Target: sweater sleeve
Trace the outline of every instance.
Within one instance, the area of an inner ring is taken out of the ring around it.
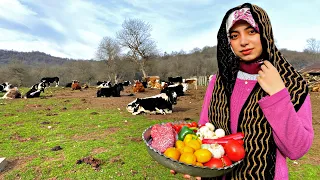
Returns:
[[[303,104],[297,112],[295,110],[290,97],[289,91],[285,88],[274,95],[262,98],[259,102],[260,108],[261,106],[263,112],[271,126],[273,130],[273,134],[275,142],[279,150],[286,156],[291,159],[298,159],[308,152],[311,146],[313,140],[314,134],[312,126],[312,113],[311,106],[310,95],[308,94]]]
[[[207,88],[203,103],[202,108],[200,115],[200,119],[198,123],[198,124],[202,125],[208,122],[209,122],[208,112],[209,108],[212,95],[213,90],[214,88],[214,84],[216,79],[216,75],[214,75],[209,83],[208,87]]]

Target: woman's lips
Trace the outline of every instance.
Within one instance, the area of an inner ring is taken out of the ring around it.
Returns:
[[[245,49],[247,50],[243,50],[240,52],[244,55],[249,55],[252,51],[254,49]]]

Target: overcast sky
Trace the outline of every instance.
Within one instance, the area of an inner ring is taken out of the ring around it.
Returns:
[[[216,35],[226,11],[233,7],[244,3],[246,1],[231,0],[111,0],[0,0],[0,49],[20,51],[41,51],[55,56],[79,59],[94,59],[97,46],[104,36],[115,37],[117,31],[119,31],[124,20],[130,18],[138,18],[150,24],[153,29],[151,33],[160,52],[169,52],[183,50],[187,52],[197,47],[212,46],[216,45]],[[310,0],[306,1],[298,0],[258,0],[249,2],[264,8],[270,17],[278,48],[286,48],[290,50],[301,51],[306,47],[306,40],[311,37],[320,40],[320,25],[319,14],[320,0]]]

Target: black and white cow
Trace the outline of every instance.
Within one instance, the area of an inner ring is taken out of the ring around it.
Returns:
[[[0,84],[0,92],[8,92],[9,90],[9,88],[10,90],[13,86],[7,82]]]
[[[109,81],[105,81],[101,82],[101,81],[96,84],[99,85],[95,88],[108,88],[112,87],[112,83]]]
[[[123,86],[128,86],[132,84],[131,81],[125,81],[121,84],[123,84]]]
[[[176,85],[170,85],[161,90],[161,93],[163,93],[167,91],[167,90],[174,91],[176,92],[178,97],[180,96],[184,96],[184,89],[183,85],[179,84],[174,84]]]
[[[44,77],[39,81],[42,82],[43,82],[47,84],[48,86],[49,87],[50,87],[50,83],[56,82],[54,83],[56,83],[56,87],[58,87],[59,83],[59,77]]]
[[[126,108],[128,112],[132,113],[134,115],[141,114],[139,113],[159,114],[164,114],[172,113],[173,105],[177,104],[177,95],[175,91],[171,91],[167,88],[163,93],[150,97],[142,98],[138,98],[132,102],[128,104]]]
[[[174,77],[168,77],[168,81],[170,82],[177,83],[182,83],[183,79],[181,76],[178,76]]]
[[[39,82],[41,83],[38,83],[32,86],[31,88],[24,96],[25,99],[28,98],[40,97],[41,92],[44,92],[46,86],[44,82]]]
[[[119,84],[115,84],[112,88],[112,86],[105,87],[107,86],[100,88],[97,92],[97,97],[109,97],[111,96],[116,97],[120,97],[120,91],[123,91],[124,89],[122,83],[117,83]]]

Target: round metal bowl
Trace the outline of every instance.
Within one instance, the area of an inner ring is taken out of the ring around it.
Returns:
[[[222,176],[232,171],[236,166],[242,162],[242,160],[232,164],[232,165],[227,167],[221,168],[214,168],[202,167],[190,165],[185,164],[165,156],[160,152],[151,147],[150,145],[152,141],[151,134],[151,130],[152,126],[151,126],[145,130],[142,135],[142,138],[146,146],[149,155],[159,163],[164,166],[177,172],[184,174],[188,174],[195,177],[215,177]]]

